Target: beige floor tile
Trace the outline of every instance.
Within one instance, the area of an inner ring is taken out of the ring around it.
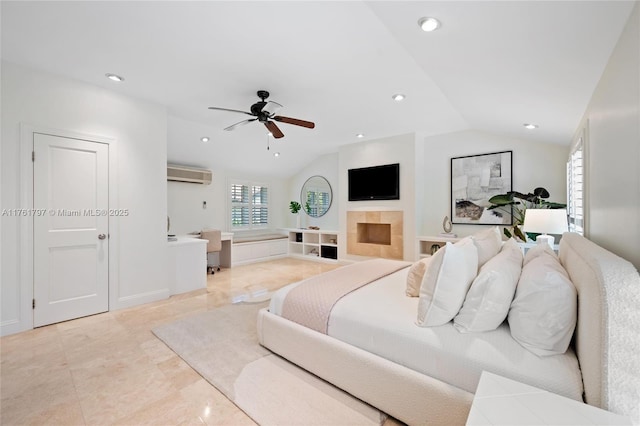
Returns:
[[[105,350],[102,355],[95,357],[84,362],[73,365],[70,369],[76,389],[82,394],[92,392],[112,385],[119,386],[125,381],[138,374],[145,373],[154,374],[157,367],[145,353],[137,347],[132,350],[122,350],[115,347],[113,351]]]
[[[179,424],[179,426],[200,426],[205,425],[204,421],[198,416],[194,416],[196,417],[192,417],[185,421]]]
[[[138,426],[153,425],[157,425],[160,421],[162,424],[173,425],[182,424],[193,418],[194,412],[192,404],[184,399],[180,393],[176,391],[163,398],[144,406],[140,409],[129,415],[116,420],[112,424],[119,425],[134,425]]]
[[[133,414],[147,406],[167,397],[175,392],[174,387],[158,369],[154,368],[145,368],[138,372],[131,374],[123,374],[113,377],[106,378],[94,387],[90,386],[78,390],[81,405],[86,422],[93,425],[102,424],[112,424],[119,419]],[[159,421],[163,417],[157,416]]]
[[[17,425],[33,423],[39,418],[45,418],[49,416],[59,416],[59,407],[73,406],[78,404],[77,396],[71,376],[68,370],[62,369],[47,371],[43,369],[36,374],[22,375],[5,373],[3,368],[2,393],[0,404],[0,423],[4,425]],[[37,368],[32,371],[41,370]]]
[[[40,362],[53,352],[63,351],[63,343],[55,327],[44,327],[5,337],[0,340],[0,356],[1,357],[3,369],[6,363],[30,364],[34,361]]]
[[[177,390],[181,390],[186,387],[202,379],[202,377],[195,371],[183,360],[181,358],[174,354],[174,356],[158,364],[158,368],[173,385]]]
[[[38,426],[45,425],[63,425],[68,426],[85,425],[84,419],[79,401],[75,400],[57,404],[52,404],[48,406],[43,410],[41,412],[33,413],[17,423],[9,422],[5,423],[3,418],[3,424],[17,424]]]

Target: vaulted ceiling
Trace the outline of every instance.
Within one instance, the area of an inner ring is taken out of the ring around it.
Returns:
[[[596,1],[204,1],[121,1],[117,2],[79,1],[63,2],[1,1],[2,59],[97,85],[123,94],[165,105],[169,114],[168,158],[173,162],[285,177],[295,173],[319,155],[337,151],[340,145],[413,132],[429,135],[472,128],[535,141],[568,144],[573,134],[632,9],[634,1]],[[316,122],[315,130],[280,123],[284,138],[267,143],[266,129],[257,122],[228,131],[221,130],[247,117],[239,113],[208,110],[209,105],[247,111],[261,88],[272,92],[269,99],[284,105],[278,114]],[[442,27],[433,33],[422,32],[417,23],[423,15],[439,18]],[[117,84],[105,78],[105,72],[123,76],[125,81]],[[391,98],[394,93],[404,93],[407,99],[398,103]],[[522,123],[536,123],[540,128],[529,132]],[[201,136],[209,136],[210,142],[202,143]]]

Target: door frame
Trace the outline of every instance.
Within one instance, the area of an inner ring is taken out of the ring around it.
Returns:
[[[32,153],[34,149],[34,133],[38,133],[68,138],[108,144],[108,197],[110,209],[118,209],[117,143],[117,139],[108,137],[36,125],[20,123],[20,205],[25,209],[33,209],[34,183],[34,163],[32,159]],[[34,295],[34,241],[33,218],[29,216],[21,217],[20,234],[19,274],[20,288],[20,330],[15,331],[22,331],[34,328],[34,318],[32,306]],[[119,274],[119,218],[115,216],[109,216],[109,231],[108,302],[109,311],[116,305]]]

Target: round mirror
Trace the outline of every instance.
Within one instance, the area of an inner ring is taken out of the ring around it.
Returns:
[[[304,184],[301,191],[300,200],[304,210],[309,216],[317,218],[323,216],[330,208],[332,201],[332,190],[328,180],[321,176],[311,176]]]

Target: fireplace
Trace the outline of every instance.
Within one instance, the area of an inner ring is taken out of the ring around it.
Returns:
[[[347,253],[356,255],[394,259],[403,259],[403,211],[347,211]]]
[[[357,223],[357,233],[358,243],[365,243],[387,245],[391,245],[391,224],[367,223]]]

